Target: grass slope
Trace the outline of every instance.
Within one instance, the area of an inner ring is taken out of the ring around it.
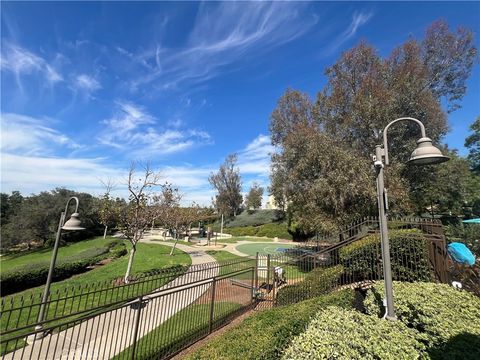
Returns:
[[[49,263],[52,253],[52,248],[46,248],[26,253],[27,254],[21,253],[3,256],[0,259],[0,264],[2,271],[14,271],[25,266],[33,266],[40,264]],[[103,240],[103,236],[89,240],[81,241],[63,246],[59,248],[57,260],[61,261],[64,258],[73,256],[77,256],[82,253],[93,248],[100,248],[105,246],[109,242],[116,239],[109,237]]]

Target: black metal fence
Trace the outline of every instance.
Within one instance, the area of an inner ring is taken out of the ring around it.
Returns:
[[[47,304],[47,316],[45,322],[37,322],[40,298],[20,298],[10,297],[10,301],[2,301],[0,318],[2,335],[1,342],[2,359],[166,359],[202,338],[253,306],[263,305],[267,307],[289,304],[320,295],[345,286],[357,287],[382,278],[381,248],[377,221],[371,218],[354,224],[353,228],[345,229],[337,242],[318,238],[302,246],[273,255],[258,255],[254,258],[244,258],[218,263],[210,263],[166,270],[150,276],[144,276],[129,284],[100,284],[52,295]],[[415,222],[397,220],[389,225],[391,229],[391,259],[394,280],[413,281],[445,281],[445,240],[436,223],[421,221]]]

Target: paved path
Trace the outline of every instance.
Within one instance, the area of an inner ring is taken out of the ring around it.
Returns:
[[[146,301],[141,304],[137,301],[126,305],[116,310],[101,314],[65,330],[45,337],[13,353],[7,354],[3,359],[109,359],[118,354],[133,344],[136,320],[140,324],[136,339],[140,339],[176,313],[186,307],[193,302],[208,290],[211,284],[210,278],[218,274],[218,268],[212,266],[199,271],[192,271],[191,267],[186,273],[167,284],[150,295],[145,297]],[[191,255],[192,265],[215,262],[215,259],[204,252],[195,248],[179,243],[176,247]],[[153,241],[148,237],[141,240],[144,242],[174,246],[170,243]],[[154,294],[159,290],[166,290],[159,294]],[[194,286],[187,284],[197,282]]]

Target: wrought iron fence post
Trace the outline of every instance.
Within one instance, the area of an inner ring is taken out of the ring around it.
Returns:
[[[270,292],[270,254],[267,254],[267,284],[268,292]]]
[[[214,311],[215,300],[216,284],[217,279],[214,276],[212,284],[211,300],[211,304],[209,322],[209,333],[212,333],[213,329]]]
[[[143,295],[138,298],[138,310],[136,314],[134,328],[133,340],[131,358],[133,360],[135,359],[136,348],[137,342],[138,333],[141,315],[143,299]]]
[[[258,280],[259,262],[259,254],[257,251],[256,255],[255,272],[255,291],[258,291]]]

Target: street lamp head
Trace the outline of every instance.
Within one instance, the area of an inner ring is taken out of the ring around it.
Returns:
[[[73,213],[68,221],[62,227],[63,230],[82,230],[86,229],[80,226],[81,221],[78,219],[79,215],[78,213]]]
[[[416,165],[426,165],[437,164],[445,162],[451,158],[444,156],[438,148],[432,145],[432,140],[427,137],[421,137],[417,142],[417,147],[412,153],[408,162],[409,164]]]

